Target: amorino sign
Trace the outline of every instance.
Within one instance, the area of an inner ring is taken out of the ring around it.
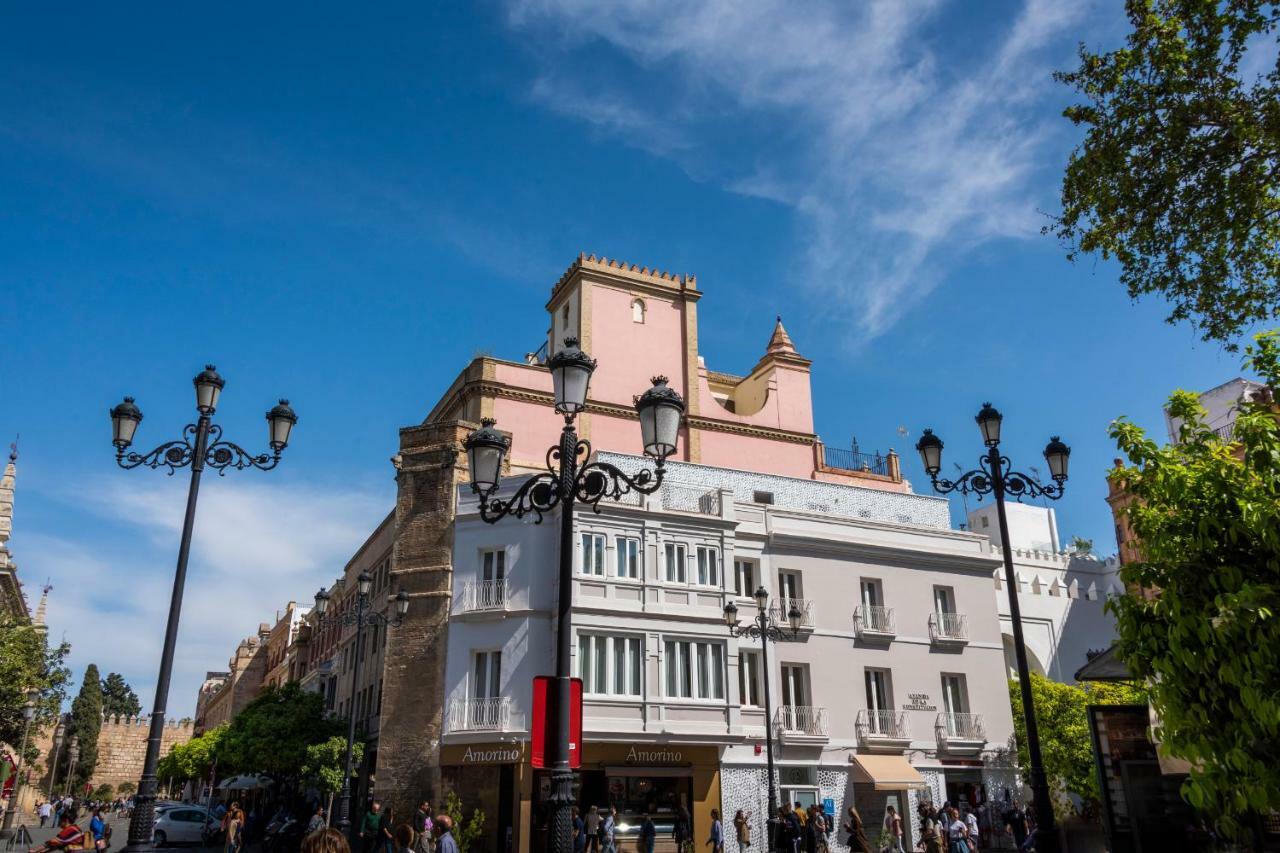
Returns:
[[[669,764],[677,764],[683,762],[683,755],[679,750],[665,749],[666,748],[654,749],[638,748],[632,745],[624,759],[627,764],[648,764],[652,765]]]
[[[522,759],[522,746],[518,745],[493,747],[483,746],[466,746],[460,761],[464,764],[496,764],[519,763]]]

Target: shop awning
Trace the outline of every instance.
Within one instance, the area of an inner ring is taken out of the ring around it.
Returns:
[[[875,790],[880,791],[911,789],[926,789],[927,785],[920,773],[901,755],[853,755],[856,781],[874,784]]]

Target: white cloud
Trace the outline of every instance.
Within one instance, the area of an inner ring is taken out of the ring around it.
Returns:
[[[513,0],[507,20],[514,29],[557,35],[561,53],[542,51],[549,66],[532,90],[536,101],[565,115],[589,121],[637,146],[705,171],[708,161],[721,166],[713,177],[731,190],[794,207],[799,217],[803,262],[795,279],[842,306],[861,339],[881,334],[944,277],[943,267],[966,251],[993,239],[1036,235],[1052,181],[1034,180],[1039,169],[1060,167],[1061,150],[1045,156],[1055,133],[1066,130],[1057,110],[1044,104],[1053,66],[1068,61],[1078,33],[1066,32],[1086,18],[1086,4],[1026,0],[1015,19],[983,22],[988,42],[970,35],[968,44],[935,31],[943,12],[967,11],[938,2],[910,3],[890,0],[860,4],[794,4],[783,1],[687,3],[670,0],[630,0],[602,9],[587,0]],[[623,83],[571,58],[577,48],[601,46],[624,57],[642,82]],[[680,146],[653,146],[647,131],[673,112],[688,120]],[[736,121],[752,134],[706,133],[693,145],[699,116],[715,115],[702,129],[714,131]],[[746,163],[739,149],[757,148]]]
[[[316,589],[340,575],[349,558],[390,509],[392,497],[363,490],[255,483],[214,477],[200,495],[169,700],[169,717],[191,716],[205,671],[224,669],[235,645],[292,600],[308,606]],[[134,685],[149,713],[158,669],[188,482],[182,475],[140,482],[103,481],[67,498],[77,508],[100,516],[127,532],[124,545],[107,546],[73,533],[56,536],[33,532],[24,536],[21,571],[27,578],[49,578],[54,586],[49,605],[50,639],[65,637],[73,646],[69,661],[78,682],[87,663],[96,663],[103,674],[118,670]]]

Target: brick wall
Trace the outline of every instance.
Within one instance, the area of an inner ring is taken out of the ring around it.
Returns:
[[[103,722],[98,741],[98,759],[92,779],[93,787],[105,784],[116,786],[127,781],[136,784],[142,773],[150,724],[150,717],[108,718]],[[189,741],[193,735],[193,725],[189,722],[180,725],[177,721],[169,721],[165,727],[161,743],[161,756],[166,755],[174,745]]]

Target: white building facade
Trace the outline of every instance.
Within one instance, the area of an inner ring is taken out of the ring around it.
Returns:
[[[755,849],[764,847],[766,726],[775,732],[776,782],[784,799],[841,813],[856,804],[873,831],[890,803],[910,816],[918,799],[980,802],[1001,799],[1018,784],[1008,750],[1013,729],[999,619],[992,595],[992,576],[1000,562],[979,534],[950,530],[946,502],[938,498],[672,462],[661,492],[577,509],[574,543],[573,670],[585,686],[580,804],[618,807],[630,832],[642,811],[653,813],[662,835],[679,807],[691,812],[695,836],[705,839],[713,807],[729,822],[738,809],[751,813]],[[558,517],[483,523],[474,495],[460,491],[454,535],[454,603],[448,626],[442,766],[450,785],[470,791],[519,839],[539,838],[544,779],[527,765],[533,676],[554,673]],[[732,600],[745,623],[757,614],[752,592],[760,585],[769,592],[780,625],[793,603],[802,612],[801,629],[793,641],[769,643],[767,668],[759,641],[731,637],[722,610]],[[631,471],[645,464],[639,457],[602,452],[597,457]],[[773,712],[768,719],[763,706],[767,681]]]

